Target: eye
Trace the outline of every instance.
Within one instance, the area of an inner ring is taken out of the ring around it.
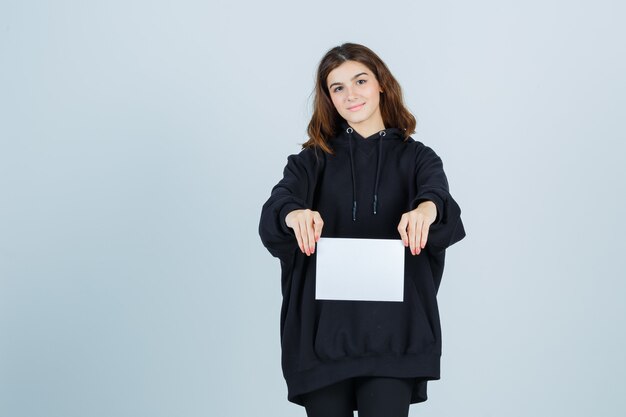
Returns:
[[[334,93],[335,91],[335,93],[340,91],[342,88],[341,86],[338,86],[334,88],[333,91]]]
[[[363,84],[367,82],[367,80],[363,79],[359,79],[358,81],[357,79],[357,84]]]

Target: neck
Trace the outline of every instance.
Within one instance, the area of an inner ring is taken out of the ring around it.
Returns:
[[[351,127],[364,138],[366,138],[380,131],[385,129],[382,117],[377,118],[373,118],[373,120],[368,120],[361,122],[357,123],[347,122]]]

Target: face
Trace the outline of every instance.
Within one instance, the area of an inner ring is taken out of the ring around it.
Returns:
[[[355,61],[346,61],[330,72],[327,78],[327,87],[332,101],[339,114],[354,128],[361,127],[371,130],[378,130],[384,127],[379,105],[381,88],[373,73],[364,65]]]

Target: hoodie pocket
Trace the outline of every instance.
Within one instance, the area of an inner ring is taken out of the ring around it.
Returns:
[[[413,354],[431,350],[435,340],[434,333],[415,285],[412,280],[405,277],[404,302],[317,300],[317,320],[314,341],[314,351],[319,358],[325,360],[336,360],[348,357]]]

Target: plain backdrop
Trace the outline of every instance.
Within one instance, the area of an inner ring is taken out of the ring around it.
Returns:
[[[419,121],[414,138],[433,148],[442,157],[452,193],[462,208],[467,237],[449,249],[439,298],[443,335],[442,379],[429,384],[429,401],[411,406],[410,416],[521,417],[623,416],[626,412],[625,256],[626,118],[626,8],[622,1],[442,1],[280,2],[123,0],[54,2],[5,0],[0,5],[0,415],[10,417],[306,416],[302,407],[289,403],[279,361],[280,265],[261,244],[257,231],[261,207],[280,178],[289,154],[297,153],[306,137],[316,65],[327,50],[346,41],[366,44],[381,56],[403,87],[407,105]]]

